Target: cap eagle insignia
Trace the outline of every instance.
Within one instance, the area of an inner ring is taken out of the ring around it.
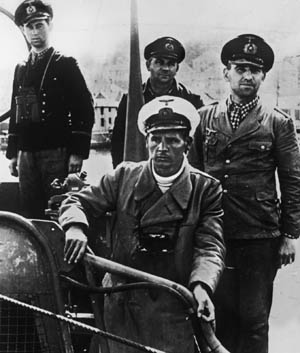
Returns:
[[[243,49],[244,53],[247,54],[254,55],[256,54],[258,49],[256,45],[252,42],[253,38],[254,37],[247,37],[248,41],[248,43],[246,43]]]
[[[30,4],[29,5],[26,9],[26,13],[29,15],[36,12],[36,7]]]
[[[165,107],[166,105],[167,107],[169,102],[173,102],[175,100],[173,99],[164,99],[166,100],[162,99],[159,99],[159,102],[165,103]]]
[[[174,49],[175,49],[173,44],[168,42],[168,43],[165,44],[165,49],[169,51],[174,51]]]

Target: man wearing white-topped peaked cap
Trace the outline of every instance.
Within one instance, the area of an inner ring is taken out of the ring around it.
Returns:
[[[192,290],[198,305],[198,316],[210,320],[214,320],[214,308],[210,298],[215,289],[223,269],[224,247],[222,231],[221,187],[217,180],[191,167],[185,156],[191,140],[190,135],[200,121],[196,110],[191,103],[181,98],[169,96],[161,96],[144,105],[139,113],[138,124],[140,130],[145,136],[150,160],[138,163],[123,162],[111,174],[103,176],[97,186],[89,187],[69,197],[61,206],[60,221],[66,235],[65,258],[70,263],[79,261],[85,251],[88,239],[85,234],[89,226],[88,219],[92,216],[104,214],[108,211],[116,211],[117,216],[115,233],[113,235],[113,260],[126,265],[178,282]],[[187,314],[179,301],[168,293],[146,289],[120,293],[112,293],[105,298],[104,313],[107,330],[119,335],[170,353],[190,353],[194,351],[193,333],[190,321],[186,320]],[[103,285],[117,285],[127,283],[126,279],[106,273]],[[110,353],[136,352],[132,348],[110,341]]]

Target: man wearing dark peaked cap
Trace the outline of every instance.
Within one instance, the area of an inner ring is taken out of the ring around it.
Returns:
[[[185,59],[185,49],[179,41],[172,37],[161,37],[150,43],[144,48],[144,56],[150,76],[146,83],[143,84],[143,90],[144,104],[159,96],[166,95],[181,97],[192,103],[196,109],[204,105],[200,96],[192,93],[182,84],[177,82],[175,78],[176,74],[179,69],[179,64]],[[123,161],[124,149],[127,103],[128,95],[124,94],[120,102],[114,125],[111,144],[111,150],[113,166],[116,167],[119,163]]]
[[[232,353],[268,353],[268,323],[272,300],[273,284],[278,268],[294,262],[296,249],[295,243],[300,233],[300,157],[293,119],[275,107],[269,106],[259,97],[258,92],[274,62],[274,53],[269,44],[262,38],[253,34],[243,34],[225,44],[221,53],[221,60],[224,65],[224,78],[230,88],[230,95],[224,100],[199,109],[200,123],[196,130],[189,155],[189,161],[193,166],[205,171],[220,180],[223,186],[224,236],[227,249],[226,262],[226,269],[216,292],[215,299],[217,327],[217,335],[226,348]],[[276,174],[279,182],[280,197],[277,190]]]
[[[214,308],[210,298],[215,289],[223,268],[224,248],[222,232],[222,214],[221,201],[222,193],[219,181],[208,175],[190,166],[185,155],[190,143],[190,137],[199,122],[198,113],[191,103],[179,97],[161,96],[154,99],[141,108],[138,118],[138,128],[144,136],[149,154],[149,160],[137,163],[131,162],[123,162],[110,173],[102,177],[97,186],[86,188],[80,192],[72,195],[62,203],[60,214],[60,222],[66,233],[65,258],[70,263],[79,261],[85,251],[88,239],[85,234],[89,225],[88,221],[92,215],[96,217],[108,211],[116,211],[116,223],[112,236],[114,248],[112,257],[114,261],[175,281],[189,288],[193,293],[198,304],[198,316],[210,320],[214,320]],[[106,295],[104,306],[105,325],[108,331],[169,353],[194,353],[194,343],[192,327],[182,303],[165,291],[146,289]],[[108,273],[104,276],[103,285],[108,286],[130,283],[130,279]],[[110,353],[135,353],[136,349],[110,341]]]
[[[10,162],[10,171],[13,176],[19,176],[20,196],[24,215],[31,218],[44,218],[44,212],[51,194],[51,182],[57,178],[63,180],[70,173],[79,172],[82,166],[83,159],[88,158],[91,138],[91,131],[94,121],[94,110],[91,96],[77,62],[74,58],[64,56],[53,48],[50,44],[50,36],[52,28],[53,9],[49,3],[39,0],[28,0],[22,2],[15,11],[15,22],[21,29],[31,48],[27,61],[17,64],[15,71],[11,104],[11,116],[9,126],[8,146],[6,155]]]
[[[53,18],[53,11],[52,6],[48,2],[36,0],[27,0],[23,2],[18,6],[17,10],[16,8],[14,19],[17,26],[21,26],[25,24],[26,23],[31,22],[34,20],[49,20]]]
[[[272,48],[260,37],[255,35],[249,34],[250,35],[244,34],[246,35],[241,35],[225,44],[222,50],[221,55],[221,60],[224,65],[227,66],[229,62],[236,64],[246,65],[248,62],[251,66],[261,68],[264,72],[268,72],[272,68],[274,61],[274,54]]]

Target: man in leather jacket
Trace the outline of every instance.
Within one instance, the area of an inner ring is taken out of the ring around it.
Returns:
[[[146,46],[144,52],[144,57],[146,61],[146,66],[150,76],[146,83],[143,84],[143,88],[144,104],[159,96],[168,95],[180,97],[185,99],[192,103],[197,109],[204,105],[200,96],[192,93],[182,84],[177,82],[175,78],[176,74],[179,69],[179,64],[185,59],[185,52],[184,48],[180,42],[174,38],[170,37],[163,37],[157,39]],[[111,142],[111,151],[113,166],[114,168],[123,161],[125,133],[126,121],[127,99],[128,95],[124,94],[119,104],[117,115],[115,119]]]
[[[196,109],[187,101],[179,97],[163,96],[155,99],[143,106],[139,114],[138,123],[140,131],[145,135],[150,160],[137,163],[131,162],[123,162],[111,173],[101,178],[98,185],[85,188],[78,193],[70,195],[62,204],[60,212],[60,222],[66,233],[65,257],[68,262],[77,262],[84,254],[87,243],[86,231],[90,220],[108,211],[116,211],[116,225],[112,238],[112,259],[123,264],[175,281],[190,288],[193,292],[198,303],[198,315],[213,321],[214,309],[210,297],[214,291],[223,268],[224,248],[222,229],[221,189],[219,181],[191,167],[185,157],[185,153],[190,143],[189,130],[193,131],[199,121]],[[110,294],[105,299],[104,310],[105,324],[108,331],[167,352],[190,353],[194,351],[193,333],[185,311],[180,303],[169,294],[155,289],[149,289]],[[106,274],[103,284],[108,286],[122,284],[131,280],[116,275]],[[135,349],[110,341],[110,353],[132,353]]]
[[[200,123],[197,128],[189,155],[189,160],[192,165],[207,172],[221,181],[224,191],[223,199],[224,215],[224,236],[227,249],[226,268],[215,297],[217,325],[217,335],[228,350],[232,353],[268,353],[268,322],[272,301],[273,283],[278,267],[292,263],[295,258],[295,239],[300,235],[300,155],[293,120],[277,108],[267,106],[258,95],[258,90],[267,73],[272,67],[274,60],[273,50],[262,38],[251,34],[245,34],[233,39],[224,45],[221,55],[221,59],[224,65],[224,78],[230,84],[231,94],[227,99],[200,109]]]
[[[17,65],[14,76],[8,144],[6,156],[10,161],[10,171],[13,176],[19,176],[21,204],[25,216],[32,218],[44,218],[44,212],[51,193],[50,183],[56,178],[63,179],[70,173],[79,172],[82,166],[83,159],[88,158],[90,146],[91,132],[94,121],[94,109],[91,95],[75,59],[71,57],[64,56],[50,46],[49,38],[52,27],[53,10],[50,5],[39,0],[23,1],[15,11],[15,22],[22,30],[28,42],[32,47],[27,61]]]

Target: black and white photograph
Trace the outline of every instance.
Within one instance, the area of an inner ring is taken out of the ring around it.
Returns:
[[[300,353],[300,148],[300,2],[296,0],[208,1],[190,0],[0,0],[0,256],[0,353]]]

